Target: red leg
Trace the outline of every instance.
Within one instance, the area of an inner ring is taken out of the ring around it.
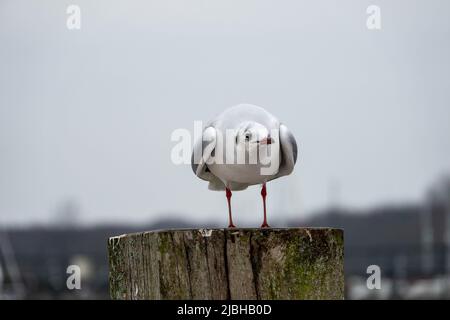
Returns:
[[[235,228],[235,224],[234,226],[232,219],[231,202],[232,191],[228,188],[226,188],[226,195],[228,204],[229,214],[229,223],[228,228]]]
[[[267,222],[266,213],[266,194],[267,196],[266,188],[266,184],[264,183],[261,191],[261,195],[263,199],[264,216],[264,220],[262,226],[261,224],[261,228],[268,228],[270,227]]]

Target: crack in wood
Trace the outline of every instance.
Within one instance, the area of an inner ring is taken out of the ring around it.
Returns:
[[[227,242],[228,244],[228,234],[226,230],[224,230],[224,264],[225,272],[227,287],[227,300],[230,300],[231,298],[230,282],[229,278],[230,278],[229,272],[228,261]]]
[[[185,238],[185,234],[183,233],[182,237],[182,241],[186,257],[187,278],[188,282],[189,292],[191,300],[193,297],[193,291],[191,279],[191,270],[192,272],[190,257],[186,243]],[[179,263],[177,261],[177,267]]]
[[[259,274],[259,267],[258,269],[259,261],[259,246],[260,245],[256,244],[256,255],[255,253],[255,249],[253,243],[253,234],[251,233],[249,237],[249,252],[252,269],[254,287],[255,291],[256,299],[260,301],[260,296],[258,288],[258,284],[259,278],[258,280]]]

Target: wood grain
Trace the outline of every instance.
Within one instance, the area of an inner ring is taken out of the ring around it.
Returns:
[[[110,270],[110,294],[113,299],[213,299],[219,300],[232,299],[344,299],[344,250],[343,231],[339,229],[321,228],[293,228],[271,229],[215,229],[163,230],[124,235],[110,238],[108,243]]]

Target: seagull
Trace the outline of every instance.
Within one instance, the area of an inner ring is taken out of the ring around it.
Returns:
[[[229,108],[207,123],[202,132],[202,136],[195,142],[191,159],[191,167],[197,177],[209,182],[209,190],[224,191],[227,199],[229,220],[228,228],[236,228],[233,223],[231,205],[232,191],[238,191],[243,190],[252,185],[262,185],[261,193],[264,211],[264,218],[261,228],[269,228],[266,212],[266,198],[267,194],[266,183],[277,178],[288,175],[293,171],[297,158],[297,144],[293,135],[285,125],[280,122],[277,118],[263,108],[255,105],[247,104],[240,104]]]

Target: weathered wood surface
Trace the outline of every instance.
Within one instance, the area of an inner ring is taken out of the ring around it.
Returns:
[[[339,229],[321,228],[288,228],[284,229],[208,229],[170,230],[152,231],[109,238],[110,292],[112,299],[344,299],[344,252],[343,231]]]

